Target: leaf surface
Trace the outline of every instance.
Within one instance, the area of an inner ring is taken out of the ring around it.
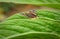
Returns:
[[[36,10],[37,18],[31,18],[33,19],[27,18],[27,17],[22,15],[19,13],[12,16],[5,20],[4,22],[0,23],[0,39],[60,39],[60,13],[58,12],[53,11],[49,10],[50,11],[46,10]]]

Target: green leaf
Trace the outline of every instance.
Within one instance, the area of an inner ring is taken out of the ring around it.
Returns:
[[[33,19],[27,18],[27,17],[22,15],[19,13],[12,16],[5,20],[4,22],[0,23],[0,39],[60,39],[60,15],[59,11],[49,10],[36,10],[37,17],[35,18],[31,18]]]
[[[25,1],[27,0],[0,0],[0,2],[9,2],[16,3],[27,4],[40,4],[49,3],[53,4],[51,3],[57,4],[55,3],[60,3],[60,0],[32,0],[34,1],[30,0]]]
[[[60,0],[32,0],[34,1],[30,0],[25,1],[27,0],[0,0],[0,2],[4,2],[11,3],[24,4],[31,4],[41,6],[45,6],[54,8],[59,9],[60,9]]]
[[[52,8],[59,9],[60,11],[60,4],[40,4],[40,6],[51,7]],[[38,6],[39,6],[39,5],[38,4]]]

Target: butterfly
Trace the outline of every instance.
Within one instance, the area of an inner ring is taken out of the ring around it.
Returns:
[[[28,17],[29,18],[35,18],[37,16],[35,12],[35,10],[31,10],[27,12],[24,12],[22,13],[23,15]]]

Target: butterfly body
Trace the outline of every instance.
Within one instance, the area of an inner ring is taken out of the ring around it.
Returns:
[[[29,18],[35,18],[36,16],[36,12],[35,14],[34,10],[32,10],[23,14]]]

